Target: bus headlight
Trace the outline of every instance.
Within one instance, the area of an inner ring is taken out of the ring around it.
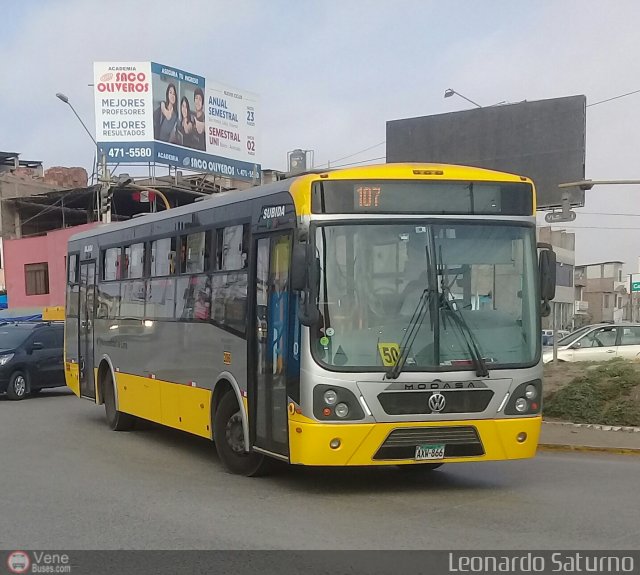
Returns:
[[[343,403],[338,403],[335,408],[335,412],[336,416],[340,418],[344,418],[348,416],[349,412],[349,408],[348,408],[347,404]]]
[[[325,391],[323,398],[326,404],[329,405],[334,405],[337,401],[337,393],[332,389]]]
[[[316,418],[321,421],[350,421],[361,420],[365,418],[365,414],[362,407],[355,394],[350,390],[339,386],[319,384],[313,388],[313,413]]]
[[[515,403],[515,408],[518,412],[523,413],[527,410],[528,406],[528,401],[524,398],[518,398]]]
[[[504,409],[505,415],[527,416],[539,414],[541,410],[542,390],[542,384],[541,380],[531,380],[518,385],[515,389],[510,390],[510,397]]]

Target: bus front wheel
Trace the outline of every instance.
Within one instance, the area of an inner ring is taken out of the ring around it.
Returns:
[[[262,454],[255,452],[246,452],[245,447],[244,432],[240,408],[233,392],[227,392],[221,399],[214,416],[213,427],[214,442],[220,459],[226,469],[233,473],[246,476],[256,476],[265,474],[269,469],[271,461]]]
[[[127,431],[133,429],[135,422],[135,417],[117,410],[115,397],[114,384],[111,372],[108,370],[104,377],[102,386],[105,409],[106,420],[110,428],[115,431]]]

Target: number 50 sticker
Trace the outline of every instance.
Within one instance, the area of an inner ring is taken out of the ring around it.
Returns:
[[[384,366],[390,367],[396,365],[398,359],[400,354],[399,351],[399,345],[396,343],[378,343],[378,350]]]

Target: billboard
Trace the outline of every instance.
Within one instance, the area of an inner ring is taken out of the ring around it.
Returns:
[[[583,180],[585,175],[586,99],[584,95],[481,108],[451,113],[391,121],[387,122],[387,162],[430,162],[468,165],[514,173],[530,177],[536,186],[539,209],[561,206],[563,194],[568,194],[571,206],[584,206],[584,191],[572,188],[560,190],[558,184]]]
[[[227,177],[248,180],[259,178],[260,169],[258,136],[256,122],[258,115],[258,99],[255,94],[239,90],[180,69],[151,62],[96,62],[94,66],[94,78],[96,137],[99,147],[106,155],[108,163],[160,163],[184,169],[223,175]]]

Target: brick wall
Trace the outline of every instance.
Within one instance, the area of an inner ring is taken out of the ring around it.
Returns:
[[[71,188],[86,187],[88,183],[88,176],[86,170],[80,167],[73,167],[69,168],[56,166],[58,167],[51,167],[44,172],[44,182],[48,184],[57,186],[61,188]]]

